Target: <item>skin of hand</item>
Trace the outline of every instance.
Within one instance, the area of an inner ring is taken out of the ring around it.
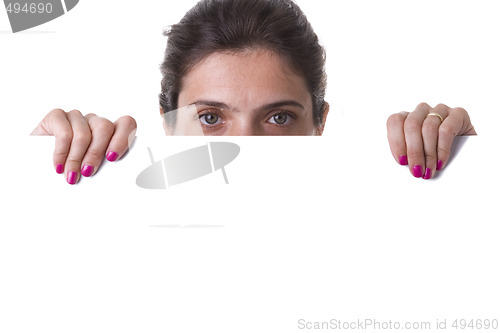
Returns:
[[[430,179],[434,176],[436,171],[442,170],[448,161],[453,140],[457,136],[477,134],[466,111],[462,108],[451,108],[441,103],[433,108],[425,103],[420,103],[413,112],[402,112],[391,115],[388,119],[387,124],[388,139],[393,158],[401,165],[408,165],[413,176],[417,178]],[[441,116],[442,120],[437,116],[432,114],[437,114]]]
[[[64,173],[66,181],[72,185],[78,183],[80,176],[89,177],[95,174],[99,168],[105,155],[108,161],[113,162],[121,158],[127,150],[135,135],[137,127],[135,120],[129,116],[123,116],[113,123],[106,119],[91,113],[84,116],[80,111],[74,110],[69,112],[59,109],[55,109],[48,113],[30,135],[48,135],[55,136],[55,147],[53,161],[56,172],[60,174]]]

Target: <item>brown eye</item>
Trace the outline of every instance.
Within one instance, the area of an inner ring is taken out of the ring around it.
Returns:
[[[275,123],[281,125],[286,123],[288,119],[288,118],[287,114],[283,113],[279,113],[281,114],[277,114],[272,117]]]
[[[212,125],[216,124],[219,120],[219,116],[214,114],[205,114],[200,117],[201,122],[207,125]]]

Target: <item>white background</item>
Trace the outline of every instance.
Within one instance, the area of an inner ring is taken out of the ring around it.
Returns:
[[[135,186],[135,176],[150,164],[147,146],[158,159],[207,143],[206,138],[164,138],[158,113],[159,69],[166,41],[161,30],[180,19],[195,1],[83,1],[61,18],[22,33],[11,34],[6,12],[0,9],[0,133],[1,137],[0,308],[0,332],[300,332],[298,320],[315,321],[371,319],[396,322],[448,320],[448,331],[454,319],[500,319],[499,218],[498,145],[500,55],[497,1],[298,1],[327,50],[329,82],[327,98],[332,107],[323,138],[229,138],[242,147],[239,157],[226,168],[230,184],[226,185],[220,172],[162,191],[147,191]],[[45,114],[56,107],[96,113],[113,120],[126,113],[139,122],[136,144],[122,161],[104,164],[96,176],[71,187],[52,168],[53,138],[28,136]],[[413,110],[419,102],[466,107],[480,136],[465,139],[450,165],[433,180],[415,179],[392,159],[386,139],[385,119],[392,113]]]

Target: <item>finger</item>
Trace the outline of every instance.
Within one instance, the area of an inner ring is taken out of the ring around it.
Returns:
[[[73,132],[73,136],[65,167],[65,174],[68,183],[72,185],[77,183],[80,177],[80,170],[83,158],[88,148],[92,138],[90,129],[86,119],[83,116],[78,110],[73,110],[66,115],[71,125]]]
[[[106,151],[114,131],[114,125],[108,120],[104,118],[96,116],[95,114],[87,114],[85,117],[89,126],[92,136],[90,144],[82,160],[81,175],[85,177],[89,177],[96,173],[102,162]]]
[[[425,169],[423,177],[425,179],[429,179],[433,177],[437,168],[438,159],[437,155],[438,145],[438,135],[440,126],[443,120],[447,118],[449,107],[443,104],[439,104],[434,108],[430,110],[423,123],[422,128],[422,134],[425,158]]]
[[[64,168],[71,144],[73,133],[69,120],[68,121],[66,112],[60,109],[54,109],[46,115],[46,116],[30,135],[48,135],[55,136],[55,147],[53,155],[53,164],[56,172],[60,174],[64,172]]]
[[[107,150],[106,157],[108,161],[113,162],[121,158],[127,150],[129,146],[132,142],[136,132],[137,126],[136,122],[133,117],[127,116],[123,116],[114,123],[115,129]]]
[[[419,178],[423,176],[423,167],[425,164],[425,160],[422,135],[422,125],[431,108],[427,103],[420,103],[414,111],[409,114],[404,125],[404,131],[407,150],[408,161],[412,175],[415,177]]]
[[[392,115],[388,118],[387,125],[387,134],[391,152],[395,160],[401,165],[408,165],[407,152],[404,131],[404,124],[409,112],[401,112]]]
[[[437,154],[438,134],[439,128],[441,124],[441,120],[436,116],[428,116],[424,121],[422,127],[422,134],[424,150],[425,160],[425,170],[423,176],[424,179],[430,179],[434,174],[436,170],[437,160]]]
[[[441,170],[448,162],[454,138],[459,135],[476,135],[475,130],[470,122],[470,118],[465,110],[461,108],[454,108],[449,111],[449,114],[440,127],[439,131],[438,148],[437,152],[438,156],[437,166],[437,170]]]

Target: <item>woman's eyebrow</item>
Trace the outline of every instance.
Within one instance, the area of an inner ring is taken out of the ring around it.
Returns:
[[[299,109],[305,110],[305,107],[301,104],[298,102],[291,100],[283,100],[285,101],[281,101],[264,105],[258,108],[258,111],[262,111],[279,108],[287,106],[291,106],[301,108]]]
[[[301,110],[305,110],[305,107],[297,101],[289,100],[280,101],[260,106],[255,111],[261,112],[278,108],[289,106],[300,108]],[[221,102],[214,101],[208,100],[200,100],[190,104],[190,105],[203,106],[207,106],[224,110],[231,110],[232,108],[226,104]]]
[[[229,109],[228,105],[224,103],[215,101],[205,100],[200,100],[190,104],[190,105],[203,106],[207,106],[222,109]]]

